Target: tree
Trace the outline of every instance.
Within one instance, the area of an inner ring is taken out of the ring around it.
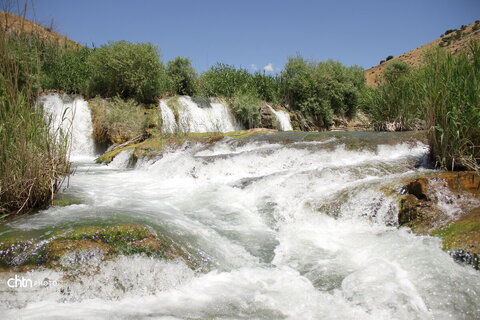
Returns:
[[[124,98],[133,98],[140,102],[153,102],[157,96],[161,95],[162,83],[165,77],[163,65],[160,60],[160,55],[156,47],[150,43],[144,43],[134,44],[124,41],[110,43],[92,51],[88,59],[88,63],[92,75],[89,88],[90,94],[97,94],[110,97],[118,95]]]
[[[193,96],[195,92],[195,81],[197,76],[195,71],[191,65],[190,59],[181,57],[177,57],[173,60],[168,62],[166,70],[169,85],[169,89],[172,94],[187,95]]]

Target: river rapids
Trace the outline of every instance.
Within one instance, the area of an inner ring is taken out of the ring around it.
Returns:
[[[109,165],[99,165],[88,159],[76,162],[76,172],[69,180],[63,193],[81,199],[81,204],[52,208],[7,223],[0,228],[0,236],[23,234],[34,237],[85,224],[110,222],[147,224],[158,233],[166,234],[196,254],[203,263],[201,270],[192,270],[184,262],[158,260],[144,256],[122,256],[94,265],[99,271],[79,276],[80,280],[69,282],[61,271],[42,269],[23,273],[31,279],[55,281],[55,285],[32,289],[0,287],[0,312],[2,318],[81,319],[93,318],[120,319],[478,319],[480,315],[480,284],[478,271],[456,263],[441,248],[440,239],[415,235],[406,228],[397,228],[398,207],[394,199],[383,191],[388,186],[401,187],[401,179],[428,170],[421,166],[429,148],[421,143],[377,143],[354,148],[348,141],[361,137],[362,133],[346,135],[342,138],[332,135],[320,141],[303,141],[291,138],[296,133],[281,133],[282,139],[268,139],[266,134],[246,139],[224,139],[212,145],[189,144],[149,161],[139,161],[132,167],[127,153],[122,153]]]

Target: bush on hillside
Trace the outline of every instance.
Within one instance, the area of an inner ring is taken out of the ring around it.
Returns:
[[[162,83],[165,79],[163,66],[160,60],[160,56],[156,47],[149,43],[134,44],[124,41],[110,43],[92,51],[88,59],[88,64],[91,71],[91,79],[89,89],[90,94],[111,97],[118,95],[124,98],[133,98],[140,102],[154,102],[156,97],[160,95],[162,91]]]

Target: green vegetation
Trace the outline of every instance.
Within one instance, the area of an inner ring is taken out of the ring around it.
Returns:
[[[469,51],[456,56],[441,50],[434,51],[427,56],[425,67],[419,69],[421,89],[417,95],[416,100],[427,115],[427,124],[429,129],[429,141],[432,155],[438,165],[446,169],[465,168],[479,171],[480,159],[480,48],[478,43],[472,41]]]
[[[87,64],[87,60],[91,51],[87,48],[60,48],[49,44],[41,55],[42,64],[41,71],[41,85],[42,89],[49,89],[60,90],[69,93],[86,93],[88,89],[89,81],[91,73]]]
[[[331,126],[333,115],[352,117],[356,111],[357,101],[360,91],[364,85],[364,79],[363,70],[359,67],[355,66],[351,67],[345,67],[341,63],[332,61],[320,62],[311,62],[307,61],[301,57],[295,57],[289,59],[281,76],[282,86],[282,92],[285,100],[289,105],[292,110],[300,111],[307,117],[317,126],[321,128],[327,128]]]
[[[66,157],[68,144],[67,133],[62,131],[52,132],[40,108],[35,108],[35,100],[40,81],[40,69],[38,45],[41,41],[34,37],[26,37],[18,34],[1,32],[0,37],[0,182],[0,213],[2,217],[11,213],[24,213],[49,205],[54,194],[58,189],[64,177],[69,171],[69,164]]]
[[[453,55],[438,48],[426,55],[423,66],[416,70],[410,70],[407,66],[395,61],[390,62],[383,78],[377,88],[364,88],[359,104],[370,117],[375,130],[410,130],[415,128],[417,123],[425,121],[428,129],[429,141],[432,155],[438,166],[451,170],[465,168],[479,171],[480,155],[480,51],[478,43],[470,43],[469,51],[457,55]]]
[[[246,127],[251,128],[258,127],[261,120],[260,107],[261,109],[261,103],[260,99],[255,96],[251,94],[245,93],[237,93],[233,98],[232,108],[235,113],[239,119],[243,122]]]
[[[200,96],[211,97],[221,97],[232,98],[237,92],[246,93],[255,93],[256,89],[253,81],[253,77],[246,69],[236,69],[235,67],[223,64],[216,64],[200,76],[198,80],[198,93]]]
[[[415,129],[416,124],[418,119],[422,117],[417,101],[414,99],[418,89],[414,80],[415,74],[411,72],[407,64],[401,61],[393,60],[388,63],[383,78],[377,88],[366,87],[363,89],[359,103],[363,110],[369,117],[374,130],[381,131],[402,131]]]
[[[94,99],[90,101],[94,131],[93,136],[97,142],[110,144],[115,143],[122,143],[132,139],[144,133],[147,126],[146,110],[133,99],[125,100],[115,96],[112,100]]]
[[[189,58],[176,57],[175,59],[167,63],[166,73],[168,81],[168,89],[172,95],[186,95],[193,96],[195,92],[195,81],[197,76],[195,71],[191,65]]]
[[[133,98],[140,102],[154,102],[156,97],[158,97],[162,89],[162,77],[164,73],[163,65],[160,60],[160,56],[156,47],[149,43],[134,44],[123,41],[110,43],[92,51],[88,59],[88,63],[91,73],[89,92],[92,96],[97,94],[109,97],[119,95],[123,98]]]
[[[88,253],[92,256],[97,255],[102,260],[110,259],[119,254],[127,255],[138,254],[143,254],[169,260],[182,259],[192,268],[200,267],[200,263],[186,250],[167,236],[157,234],[144,226],[132,224],[121,224],[117,225],[78,227],[72,231],[58,232],[43,240],[29,239],[31,240],[7,239],[0,242],[0,267],[6,267],[10,268],[43,266],[50,268],[60,268],[66,270],[80,268],[82,263],[89,263],[84,259],[76,259],[77,255]]]

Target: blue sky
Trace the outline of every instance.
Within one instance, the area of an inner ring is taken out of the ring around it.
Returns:
[[[47,25],[53,20],[57,31],[83,44],[99,46],[109,41],[126,40],[132,42],[151,42],[159,46],[163,62],[178,56],[188,57],[197,71],[204,71],[217,62],[225,63],[241,67],[275,72],[281,69],[289,56],[300,54],[308,59],[320,60],[333,59],[348,65],[357,64],[365,68],[373,66],[389,55],[397,56],[437,38],[446,30],[470,23],[480,18],[480,0],[413,0],[391,1],[387,0],[287,1],[260,0],[252,1],[205,0],[201,1],[107,0],[36,0],[34,11],[37,22]]]

